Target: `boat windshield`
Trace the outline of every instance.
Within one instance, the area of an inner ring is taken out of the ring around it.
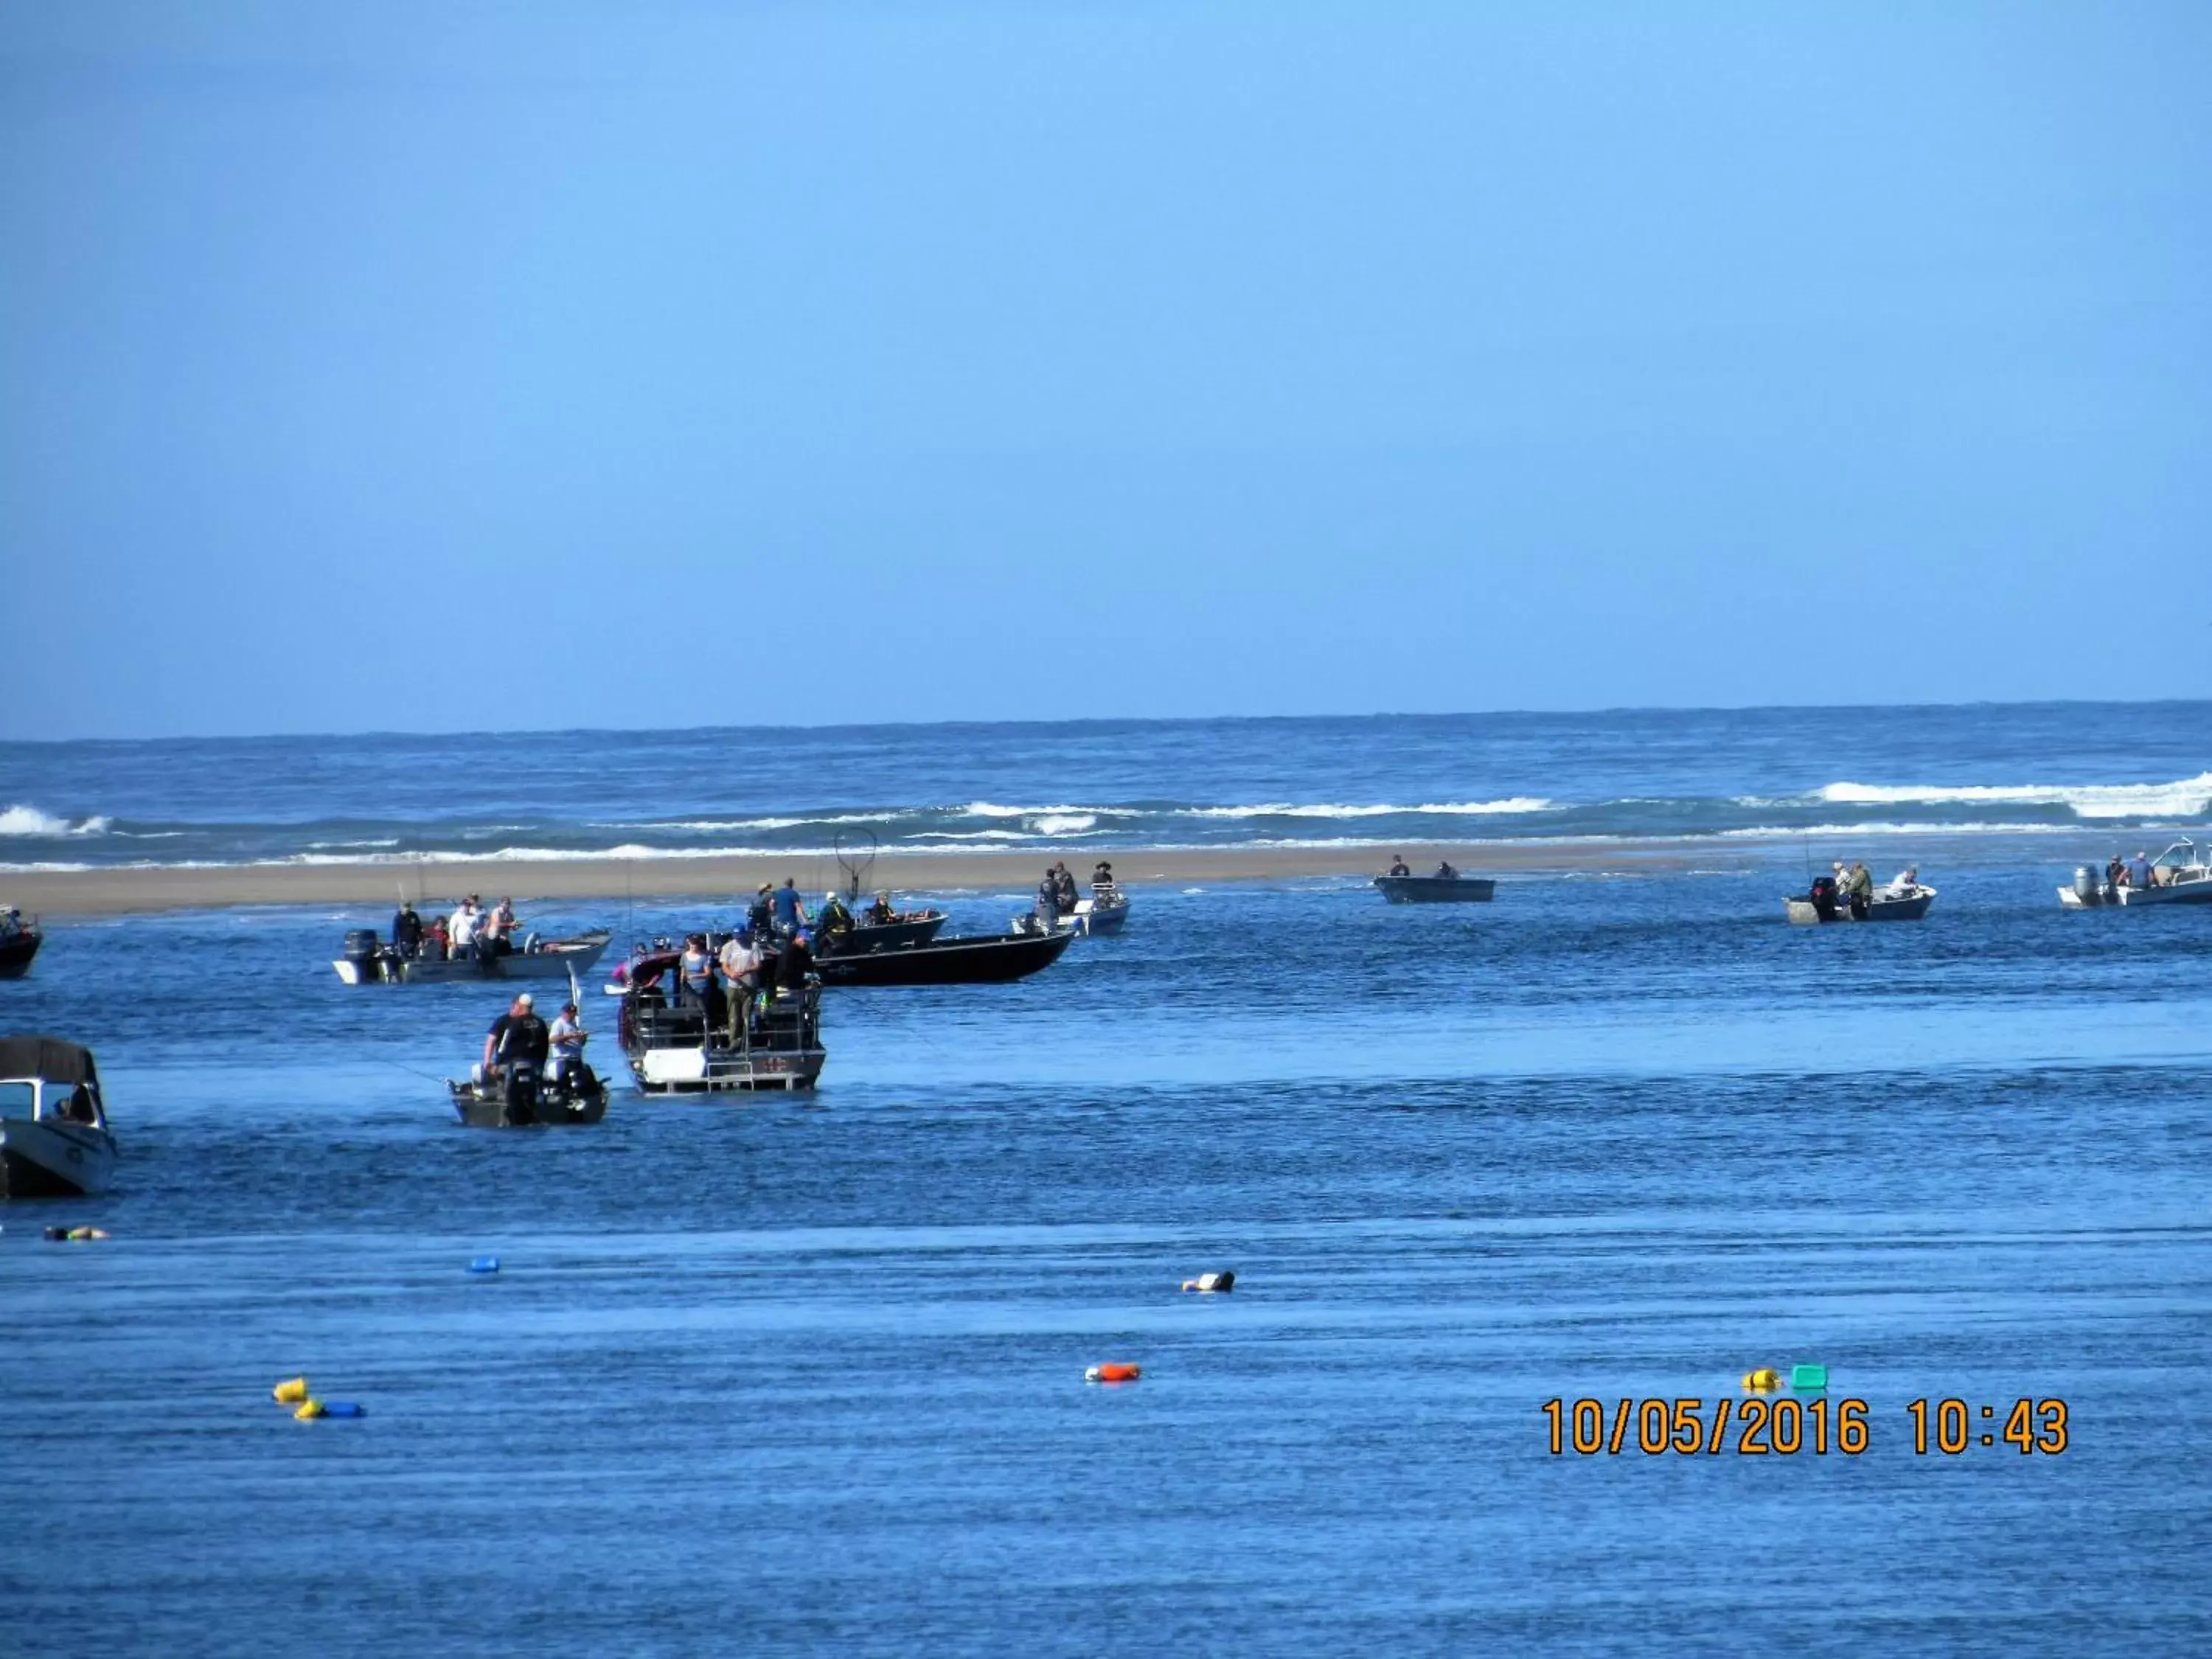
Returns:
[[[2192,841],[2184,838],[2172,844],[2153,862],[2159,867],[2188,868],[2201,867],[2204,860]]]
[[[38,1087],[34,1082],[21,1079],[0,1080],[0,1116],[21,1121],[36,1116]]]

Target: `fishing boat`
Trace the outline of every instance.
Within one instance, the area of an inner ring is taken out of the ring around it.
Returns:
[[[1384,874],[1374,877],[1374,884],[1391,903],[1472,902],[1492,902],[1496,884],[1494,879],[1467,877],[1455,872],[1450,875]]]
[[[817,969],[825,986],[867,987],[1008,982],[1026,977],[1055,963],[1077,934],[1073,927],[945,939],[902,947],[858,952],[817,953]]]
[[[936,938],[949,919],[945,911],[927,909],[902,915],[886,923],[870,923],[860,919],[843,936],[854,949],[867,950],[903,947],[909,945],[927,943]]]
[[[1917,884],[1910,889],[1881,890],[1872,896],[1865,916],[1855,916],[1846,902],[1832,893],[1825,904],[1813,894],[1784,896],[1787,920],[1794,924],[1810,925],[1837,922],[1917,921],[1924,917],[1938,892],[1935,888]]]
[[[604,1081],[580,1062],[567,1075],[557,1074],[553,1068],[512,1063],[505,1066],[474,1067],[470,1079],[447,1079],[454,1109],[462,1124],[473,1127],[542,1127],[596,1123],[605,1116],[610,1093]]]
[[[18,979],[27,972],[42,942],[43,936],[34,921],[25,922],[13,906],[0,906],[0,979]]]
[[[407,957],[371,929],[356,929],[345,934],[343,954],[331,964],[344,984],[476,982],[487,980],[507,981],[556,980],[591,970],[605,950],[611,937],[607,930],[593,930],[566,939],[544,939],[529,933],[510,951],[436,957],[426,951]]]
[[[116,1143],[108,1128],[93,1055],[80,1045],[56,1037],[35,1035],[0,1036],[0,1197],[92,1196],[105,1190],[116,1158]]]
[[[2093,866],[2084,866],[2076,869],[2073,884],[2057,889],[2063,907],[2074,909],[2212,902],[2212,866],[2208,866],[2207,854],[2186,837],[2173,843],[2149,865],[2150,881],[2143,884],[2111,882]]]
[[[661,949],[640,955],[619,968],[607,994],[622,998],[619,1037],[634,1079],[641,1091],[651,1094],[813,1089],[827,1059],[819,1028],[819,985],[749,1000],[733,1021],[720,997],[712,1011],[681,997],[672,1002],[667,989],[677,982],[681,952]]]
[[[1127,894],[1117,886],[1109,888],[1094,888],[1092,896],[1078,901],[1073,915],[1075,929],[1087,935],[1118,934],[1127,921],[1130,906]]]

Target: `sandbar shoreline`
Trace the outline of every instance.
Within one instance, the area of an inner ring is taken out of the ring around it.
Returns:
[[[356,905],[388,909],[401,896],[437,905],[470,892],[530,903],[733,898],[791,876],[811,897],[838,884],[838,866],[829,854],[805,854],[632,860],[584,856],[562,860],[423,860],[404,863],[118,867],[0,872],[0,901],[49,919],[255,906]],[[1427,872],[1443,857],[1472,875],[1658,874],[1693,869],[1753,872],[1795,843],[1732,840],[1401,843],[1395,848],[1042,848],[1016,853],[884,853],[876,862],[872,885],[917,893],[1029,890],[1054,860],[1062,860],[1085,882],[1097,859],[1109,859],[1125,885],[1278,882],[1362,877],[1387,867],[1391,850],[1402,851],[1415,870]]]

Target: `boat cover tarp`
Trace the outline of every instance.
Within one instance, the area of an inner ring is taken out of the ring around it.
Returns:
[[[76,1043],[53,1036],[32,1034],[0,1035],[0,1078],[21,1079],[34,1077],[56,1084],[97,1083],[94,1058],[90,1051]]]

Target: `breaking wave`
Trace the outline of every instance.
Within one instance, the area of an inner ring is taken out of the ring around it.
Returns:
[[[28,805],[11,805],[0,811],[0,836],[52,837],[68,836],[99,836],[106,833],[112,822],[108,817],[94,816],[74,822],[46,813]]]
[[[2172,782],[2132,785],[1993,785],[1990,786],[1873,785],[1850,781],[1832,782],[1815,793],[1815,798],[1826,803],[1863,805],[1970,804],[2039,805],[2066,808],[2077,818],[2096,820],[2130,817],[2195,817],[2212,811],[2212,770]]]

